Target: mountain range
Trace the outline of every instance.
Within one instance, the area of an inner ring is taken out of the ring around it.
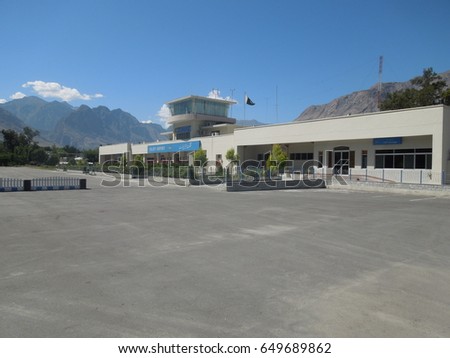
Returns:
[[[326,104],[308,106],[294,121],[299,121],[340,116],[351,114],[357,114],[375,112],[379,111],[378,108],[378,86],[377,84],[366,90],[357,91],[332,100]],[[413,86],[411,81],[399,82],[382,83],[381,100],[385,99],[389,93],[391,93],[413,87]],[[449,87],[450,85],[450,71],[447,71],[439,74]]]
[[[72,106],[66,102],[48,102],[38,97],[30,96],[0,104],[0,129],[11,129],[19,131],[26,126],[39,130],[40,135],[37,139],[41,145],[55,144],[60,146],[69,145],[82,149],[99,147],[99,145],[123,142],[152,142],[163,138],[160,133],[165,130],[158,124],[139,122],[134,116],[120,109],[111,110],[103,106],[93,108],[83,105],[77,108]]]
[[[104,106],[93,108],[83,105],[79,107],[72,107],[69,103],[56,101],[48,102],[38,97],[30,96],[0,104],[0,129],[12,129],[20,132],[26,125],[40,131],[37,141],[43,146],[55,144],[59,146],[70,145],[82,149],[95,148],[102,145],[126,142],[151,142],[165,138],[160,134],[165,131],[159,124],[149,123],[143,123],[130,114],[120,109],[111,110]],[[304,110],[294,121],[299,121],[355,114],[374,112],[378,112],[378,86],[374,85],[370,89],[355,92],[342,96],[322,105],[313,105]],[[382,83],[381,99],[386,98],[387,94],[413,87],[411,81],[399,82]],[[241,126],[255,126],[263,124],[254,120],[238,120],[237,124]],[[438,74],[450,85],[450,71]]]

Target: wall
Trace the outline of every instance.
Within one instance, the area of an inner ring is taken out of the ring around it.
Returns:
[[[352,141],[359,141],[358,145],[371,145],[373,138],[394,137],[403,137],[407,145],[409,140],[416,141],[410,137],[432,138],[433,156],[433,171],[441,171],[443,167],[442,149],[443,119],[444,105],[437,106],[350,116],[304,122],[295,122],[287,124],[235,129],[235,145],[240,148],[258,145],[264,145],[276,143],[284,144],[295,143],[314,143],[316,156],[319,150],[329,150],[338,145],[347,145]],[[368,162],[374,164],[373,150]],[[360,151],[355,157],[360,163]],[[379,150],[384,146],[372,146]],[[361,147],[357,150],[369,149]],[[418,141],[424,140],[417,138]]]

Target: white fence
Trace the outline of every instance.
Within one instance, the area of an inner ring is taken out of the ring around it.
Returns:
[[[23,179],[11,178],[0,178],[0,192],[9,191],[23,191],[24,189],[24,181]]]
[[[292,172],[292,179],[299,179],[307,177],[312,178],[330,178],[334,176],[338,176],[344,181],[354,181],[380,183],[405,184],[441,185],[450,184],[450,173],[433,171],[424,169],[423,170],[393,169],[359,169],[349,168],[348,173],[340,174],[336,174],[333,169],[325,168],[314,168],[315,170],[310,170],[308,174],[302,174],[298,172]]]
[[[80,178],[62,177],[48,177],[46,178],[37,178],[31,179],[31,190],[55,190],[76,189],[80,189]]]
[[[427,169],[419,170],[397,169],[349,169],[348,178],[353,181],[379,182],[390,183],[420,184],[442,185],[446,183],[446,177],[445,172],[435,172],[431,170],[425,170]]]
[[[44,178],[25,179],[9,178],[0,178],[0,192],[23,191],[59,190],[86,189],[86,179],[75,178],[69,177],[46,177]]]

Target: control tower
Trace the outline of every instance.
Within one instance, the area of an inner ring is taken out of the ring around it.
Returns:
[[[172,116],[167,119],[168,124],[173,126],[173,132],[164,133],[169,136],[171,140],[187,140],[197,137],[225,134],[233,131],[236,119],[228,117],[230,106],[236,103],[235,101],[191,95],[167,102],[166,104],[170,110]]]

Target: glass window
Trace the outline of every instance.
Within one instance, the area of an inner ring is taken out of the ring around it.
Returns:
[[[432,154],[427,154],[426,157],[426,169],[432,169]]]
[[[414,169],[414,155],[405,155],[404,158],[404,168],[407,169]]]
[[[295,160],[295,153],[290,153],[290,158],[289,156],[290,160]]]
[[[363,169],[367,168],[367,163],[368,157],[367,150],[363,150],[362,152],[361,161],[361,168]]]
[[[354,168],[355,166],[355,151],[350,151],[350,157],[349,162],[350,168]]]
[[[385,155],[384,158],[384,168],[394,168],[394,156],[392,155]]]
[[[375,160],[375,168],[384,168],[384,156],[380,155],[376,155]]]
[[[396,168],[403,169],[404,167],[404,156],[402,155],[395,155],[394,158],[394,167]]]
[[[424,154],[416,154],[415,161],[415,168],[418,169],[425,169],[426,167],[426,155]]]
[[[416,151],[416,153],[432,153],[432,149],[430,148],[417,148]]]

